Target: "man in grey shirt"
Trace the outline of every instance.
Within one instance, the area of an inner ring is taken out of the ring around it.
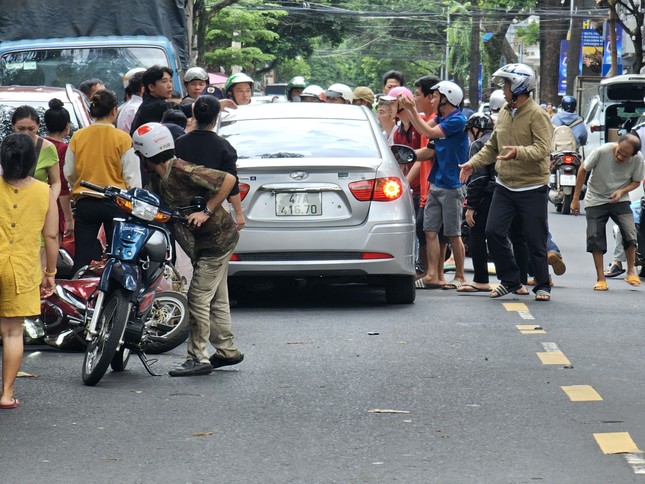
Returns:
[[[585,198],[585,211],[587,223],[587,251],[592,253],[597,276],[597,280],[593,290],[606,291],[608,287],[603,269],[603,255],[607,251],[606,224],[610,217],[618,226],[623,239],[628,267],[625,281],[634,286],[639,286],[641,282],[634,268],[637,240],[636,228],[630,205],[629,192],[637,188],[645,176],[645,168],[640,150],[641,146],[639,138],[632,134],[626,134],[614,143],[607,143],[596,150],[584,163],[578,172],[576,187],[570,209],[575,216],[579,214],[579,197],[587,172],[591,172]]]

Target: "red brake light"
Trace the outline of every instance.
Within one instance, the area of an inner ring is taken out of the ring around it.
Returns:
[[[565,164],[570,164],[574,162],[574,157],[571,155],[565,155],[562,159]]]
[[[250,187],[248,184],[240,183],[239,182],[240,199],[243,200],[244,200],[250,189]]]
[[[361,253],[360,258],[361,259],[365,260],[366,259],[392,259],[393,257],[392,255],[387,253],[369,252],[364,252],[366,253]]]
[[[239,261],[241,260],[239,255],[237,253],[233,253],[230,259],[230,261]]]
[[[363,180],[350,183],[348,187],[357,200],[362,201],[391,201],[400,198],[403,192],[403,185],[400,179],[395,177],[390,177],[386,178],[380,178],[373,180]]]

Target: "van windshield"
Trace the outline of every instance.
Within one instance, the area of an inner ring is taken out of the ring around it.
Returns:
[[[147,68],[154,65],[170,66],[170,60],[162,49],[154,47],[93,47],[89,48],[49,49],[30,50],[5,53],[0,60],[0,85],[50,86],[63,87],[69,83],[78,88],[84,80],[95,78],[101,79],[108,88],[116,91],[118,99],[124,99],[123,77],[126,72],[135,67]]]

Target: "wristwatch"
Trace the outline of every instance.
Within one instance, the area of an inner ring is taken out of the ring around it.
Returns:
[[[209,210],[207,206],[203,209],[203,213],[210,217],[211,215],[212,217],[213,213],[211,210]]]

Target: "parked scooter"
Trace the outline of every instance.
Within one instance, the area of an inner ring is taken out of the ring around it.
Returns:
[[[145,189],[135,188],[126,191],[112,186],[101,187],[82,180],[81,185],[93,191],[84,193],[101,197],[115,204],[127,214],[127,218],[115,218],[113,235],[105,267],[98,282],[97,290],[89,299],[84,316],[87,345],[82,371],[83,382],[90,386],[97,384],[110,366],[115,371],[125,370],[131,352],[137,355],[148,372],[155,375],[150,366],[155,361],[149,361],[146,356],[146,340],[157,341],[157,338],[147,334],[145,322],[152,311],[157,289],[163,279],[166,268],[171,260],[173,247],[169,232],[162,224],[173,219],[186,220],[181,214],[162,209],[159,197]]]
[[[84,277],[73,279],[56,279],[55,293],[41,301],[41,313],[37,318],[25,318],[25,342],[30,343],[43,343],[58,349],[70,351],[84,351],[87,345],[85,338],[85,315],[88,303],[95,295],[105,263],[93,263],[79,271]],[[183,286],[185,280],[170,263],[163,278],[157,289],[153,306],[145,323],[144,351],[149,354],[157,354],[170,351],[185,341],[188,335],[188,308]]]
[[[580,156],[577,151],[558,151],[551,154],[551,163],[552,169],[550,177],[550,184],[549,199],[556,207],[556,211],[565,214],[570,214],[570,207],[574,192],[579,168],[581,164]],[[581,195],[584,196],[584,189]]]

